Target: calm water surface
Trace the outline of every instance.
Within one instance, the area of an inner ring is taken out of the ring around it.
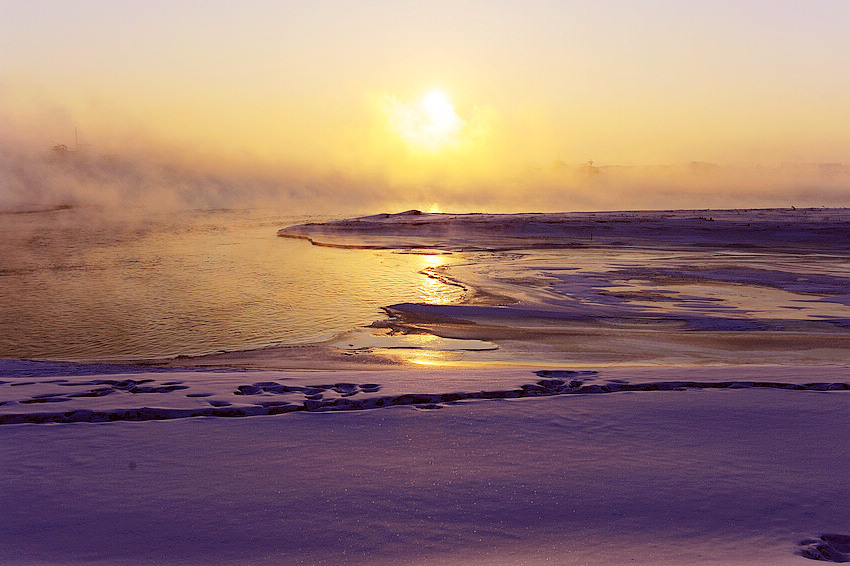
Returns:
[[[0,357],[91,359],[165,356],[251,348],[276,343],[302,343],[327,339],[341,332],[383,317],[380,306],[406,301],[444,303],[460,299],[463,290],[440,283],[417,272],[451,261],[451,257],[403,254],[368,250],[345,250],[315,247],[306,242],[276,237],[277,229],[311,219],[249,211],[203,211],[135,217],[128,214],[115,217],[91,210],[74,209],[28,214],[0,214]]]

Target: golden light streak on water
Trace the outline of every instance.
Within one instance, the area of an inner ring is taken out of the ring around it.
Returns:
[[[311,246],[307,242],[276,237],[278,228],[305,220],[241,211],[200,211],[140,218],[112,219],[81,209],[38,214],[5,215],[0,226],[0,357],[96,359],[167,356],[252,348],[277,343],[300,343],[326,340],[337,334],[385,317],[380,307],[401,302],[447,303],[460,299],[464,290],[419,273],[423,269],[438,269],[445,261],[441,256],[405,254],[376,250],[346,250]]]

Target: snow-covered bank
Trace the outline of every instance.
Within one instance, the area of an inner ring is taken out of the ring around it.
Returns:
[[[282,237],[307,239],[316,245],[341,247],[397,249],[418,248],[458,251],[499,251],[519,249],[550,249],[606,245],[686,247],[727,246],[746,248],[768,246],[826,247],[847,250],[850,246],[850,209],[841,208],[693,210],[504,214],[459,214],[423,213],[415,210],[396,214],[382,214],[322,223],[311,223],[283,228],[277,234]]]
[[[254,417],[299,412],[340,412],[407,406],[423,409],[435,409],[467,402],[540,397],[597,395],[639,392],[758,389],[772,389],[789,391],[850,392],[850,370],[834,366],[796,367],[765,367],[697,370],[680,368],[627,368],[591,370],[518,369],[462,370],[329,371],[179,370],[140,371],[132,367],[83,365],[0,360],[0,425],[165,420],[199,417]],[[342,380],[349,376],[357,381]]]
[[[103,397],[78,398],[141,407],[173,407],[228,395],[234,406],[320,395],[326,400],[505,389],[559,379],[565,387],[621,386],[606,393],[569,394],[392,405],[361,411],[293,413],[249,418],[206,417],[155,422],[117,422],[62,424],[9,424],[0,426],[0,563],[177,564],[203,563],[336,564],[808,564],[803,555],[822,535],[850,533],[850,453],[845,439],[850,428],[850,391],[792,387],[803,382],[850,382],[847,368],[821,366],[816,368],[599,368],[596,374],[536,374],[528,370],[354,372],[343,375],[355,388],[300,390],[340,378],[340,372],[161,372],[72,376],[68,368],[44,378],[23,374],[6,381],[41,381],[44,390],[61,385],[57,378],[80,382],[64,391],[107,387],[90,381],[133,379],[152,389],[133,393],[125,388]],[[32,386],[5,384],[4,391],[23,391]],[[154,390],[178,381],[188,389]],[[704,385],[667,387],[673,380]],[[733,379],[737,385],[708,387]],[[206,391],[210,397],[185,397]]]

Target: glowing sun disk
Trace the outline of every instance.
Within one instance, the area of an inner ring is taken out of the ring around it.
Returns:
[[[449,98],[442,92],[438,90],[432,90],[419,101],[409,103],[393,99],[389,99],[387,106],[387,111],[391,127],[405,143],[417,149],[433,152],[448,146],[457,145],[460,131],[464,123],[457,114]]]

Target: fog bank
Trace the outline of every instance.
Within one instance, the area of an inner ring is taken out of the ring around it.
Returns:
[[[840,164],[786,164],[780,167],[722,166],[704,163],[635,167],[589,164],[570,166],[558,160],[551,164],[530,164],[498,181],[474,179],[460,180],[449,178],[396,183],[379,174],[303,166],[216,162],[151,152],[131,155],[108,154],[60,148],[37,150],[11,149],[7,143],[0,153],[0,212],[16,211],[35,206],[93,206],[108,209],[172,210],[226,208],[264,208],[301,214],[352,214],[413,208],[451,212],[511,212],[693,208],[718,208],[804,206],[850,206],[850,168]]]

